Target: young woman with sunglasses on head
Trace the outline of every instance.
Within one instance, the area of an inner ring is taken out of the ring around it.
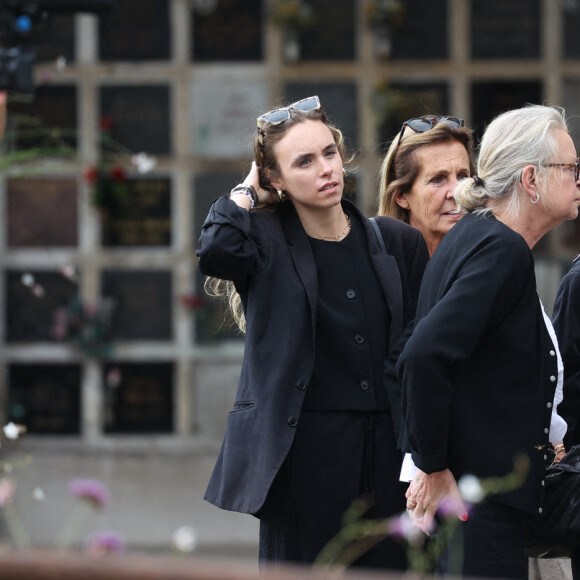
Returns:
[[[229,417],[224,442],[205,497],[220,508],[252,514],[260,519],[260,561],[313,562],[324,547],[341,529],[343,514],[361,497],[369,506],[364,518],[385,518],[404,510],[404,488],[398,480],[401,458],[396,446],[392,415],[400,420],[398,384],[387,379],[394,374],[395,347],[406,323],[414,316],[415,304],[428,253],[419,231],[390,218],[378,218],[379,233],[354,204],[343,198],[345,152],[341,132],[329,123],[317,97],[311,97],[260,116],[254,143],[255,161],[244,183],[214,203],[203,226],[198,254],[200,271],[209,277],[208,284],[228,296],[235,318],[246,334],[244,359],[235,402]],[[407,565],[403,548],[394,541],[378,536],[357,547],[362,555],[354,565],[401,569]]]
[[[561,397],[561,365],[556,338],[537,295],[532,248],[548,232],[563,221],[577,218],[580,201],[580,184],[576,151],[561,111],[538,104],[503,113],[488,125],[480,146],[477,175],[461,180],[455,189],[455,202],[465,215],[442,239],[424,273],[413,332],[398,360],[397,369],[402,382],[406,437],[417,472],[407,491],[407,509],[412,519],[427,532],[441,503],[451,498],[461,520],[450,542],[448,563],[454,561],[458,568],[449,569],[443,559],[440,564],[444,573],[493,578],[528,579],[528,560],[524,551],[524,526],[528,518],[542,513],[547,462],[554,460],[554,442],[561,442],[567,426],[553,411]],[[506,484],[519,456],[527,466],[519,485],[488,496],[467,515],[455,482],[464,474],[472,474],[482,479],[497,478]]]

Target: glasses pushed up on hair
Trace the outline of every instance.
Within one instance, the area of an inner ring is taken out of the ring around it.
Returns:
[[[464,126],[464,120],[460,118],[445,116],[428,115],[423,117],[413,118],[404,122],[399,133],[399,137],[393,159],[396,155],[400,146],[406,127],[408,127],[416,133],[423,133],[433,128],[437,125],[444,124],[454,128],[459,128]]]
[[[307,98],[297,101],[287,106],[270,111],[262,115],[257,118],[257,126],[259,130],[259,136],[260,144],[263,144],[263,137],[261,132],[264,126],[268,124],[273,125],[277,125],[282,123],[290,118],[290,110],[293,109],[306,112],[321,108],[321,104],[318,96],[312,96]]]
[[[578,181],[580,173],[580,157],[577,158],[575,163],[555,163],[547,164],[544,166],[549,167],[574,168],[574,177],[575,181]]]

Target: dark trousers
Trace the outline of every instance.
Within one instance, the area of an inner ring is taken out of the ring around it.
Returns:
[[[366,519],[384,519],[405,510],[405,485],[399,482],[401,457],[396,448],[389,412],[371,413],[302,411],[292,449],[276,478],[263,508],[257,515],[260,519],[260,563],[284,562],[313,563],[324,548],[343,528],[343,516],[357,499],[362,499],[369,508],[362,516]],[[404,545],[384,535],[367,538],[350,547],[356,550],[349,558],[355,566],[402,570],[406,568],[406,557]]]
[[[470,511],[468,522],[461,522],[457,525],[446,550],[437,563],[437,572],[443,574],[473,576],[477,577],[528,580],[528,558],[524,552],[524,533],[522,523],[527,516],[523,512],[488,500]]]

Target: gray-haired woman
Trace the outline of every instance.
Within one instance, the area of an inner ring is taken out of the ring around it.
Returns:
[[[499,115],[488,127],[481,142],[477,175],[459,182],[454,195],[459,207],[468,213],[443,238],[427,267],[421,288],[414,332],[404,348],[397,366],[403,385],[406,437],[413,461],[419,470],[407,491],[407,510],[422,528],[429,529],[439,505],[446,497],[456,501],[462,545],[452,540],[449,553],[460,551],[463,567],[449,572],[488,577],[527,579],[528,568],[522,524],[528,516],[542,511],[546,462],[549,458],[550,442],[561,441],[566,428],[564,423],[551,419],[558,374],[557,342],[552,339],[536,289],[532,249],[542,236],[563,221],[577,217],[580,200],[579,162],[562,113],[551,107],[533,105]],[[481,478],[504,477],[513,471],[515,457],[524,456],[530,465],[524,483],[514,490],[489,496],[467,516],[455,480],[468,472]]]

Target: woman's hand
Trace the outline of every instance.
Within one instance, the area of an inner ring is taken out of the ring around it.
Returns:
[[[563,442],[561,442],[553,444],[554,451],[556,455],[555,454],[554,464],[558,464],[563,458],[566,454],[566,452],[565,447]]]
[[[257,193],[258,199],[258,203],[271,203],[272,199],[271,193],[259,187],[259,172],[258,167],[255,162],[252,162],[250,171],[242,183],[242,185],[252,185]]]
[[[468,518],[467,511],[460,494],[455,479],[450,470],[446,470],[427,474],[419,470],[406,492],[407,502],[407,511],[410,517],[422,531],[428,535],[432,529],[435,515],[440,506],[444,505],[446,512],[455,514],[461,520],[465,522]]]

